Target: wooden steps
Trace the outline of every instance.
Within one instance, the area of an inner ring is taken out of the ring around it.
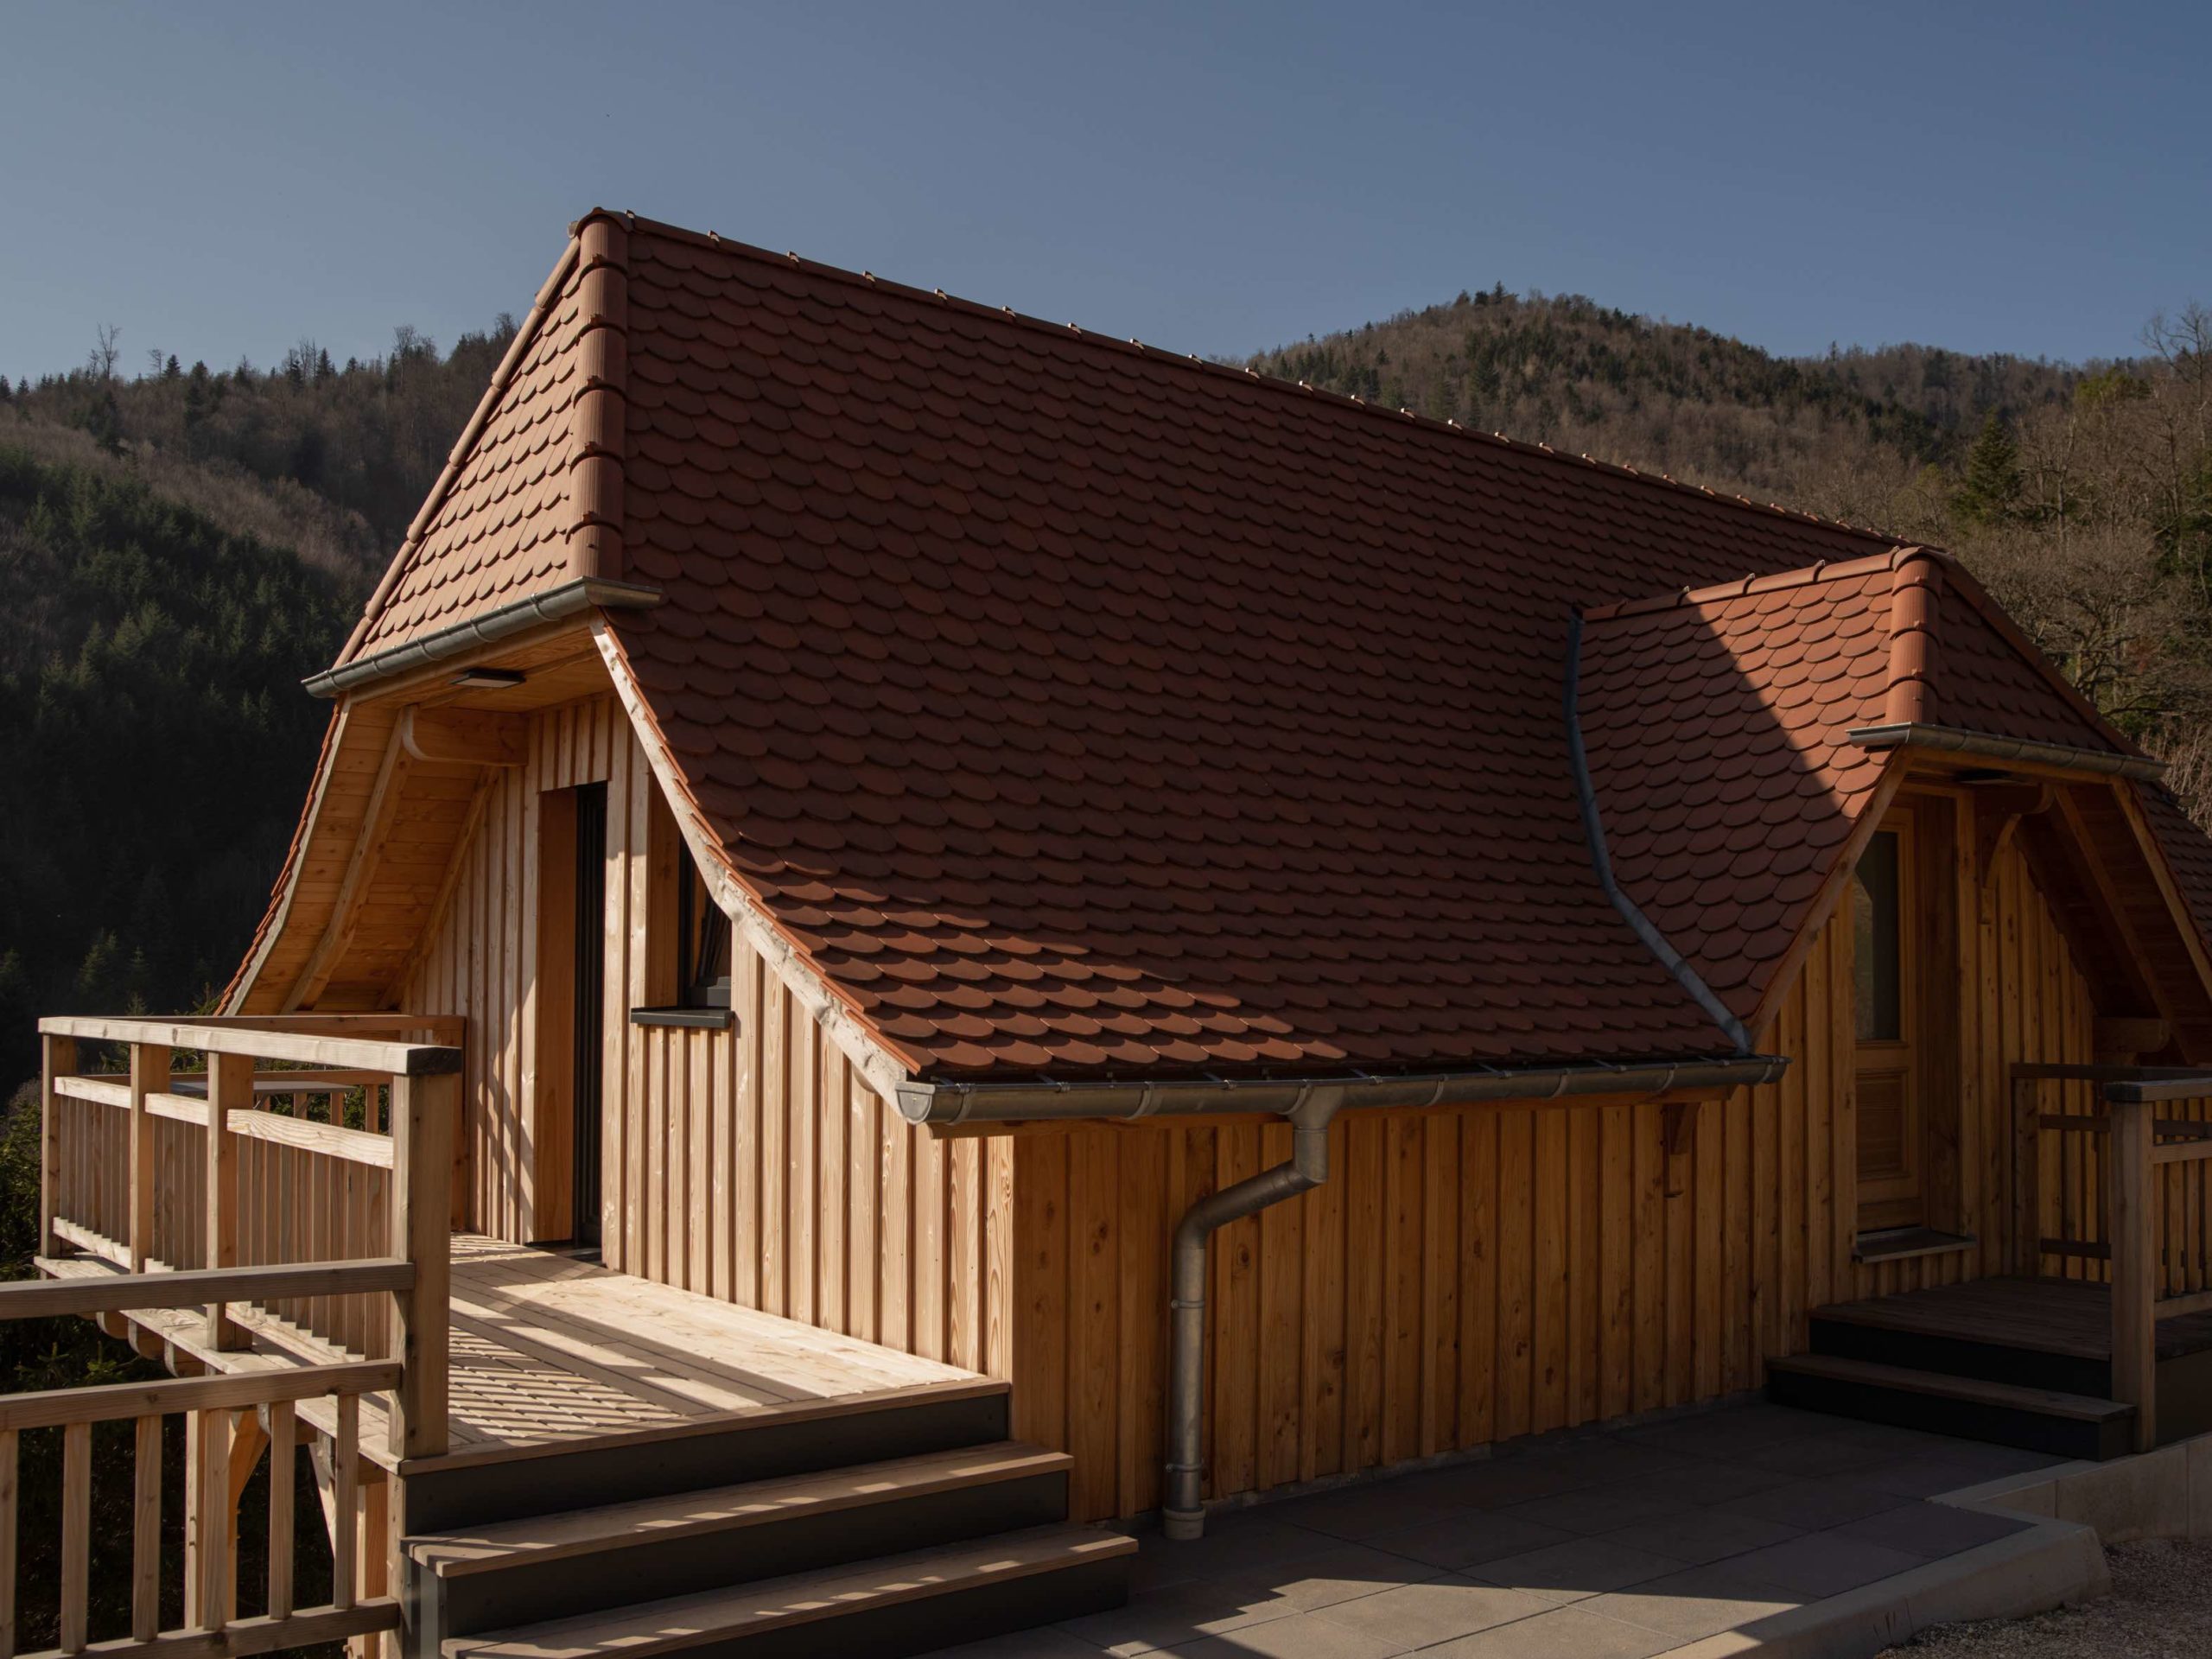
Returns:
[[[416,1619],[408,1650],[461,1656],[728,1651],[753,1656],[917,1652],[1116,1605],[1125,1598],[1132,1539],[1067,1522],[1070,1457],[1007,1438],[1004,1384],[978,1385],[819,1407],[780,1416],[703,1426],[492,1462],[448,1459],[470,1482],[408,1503],[407,1594]]]
[[[438,1581],[448,1630],[479,1630],[530,1618],[540,1620],[727,1586],[738,1558],[748,1580],[779,1577],[906,1550],[923,1538],[945,1543],[1059,1521],[1065,1516],[1070,1457],[1026,1445],[1004,1442],[617,1503],[411,1538],[410,1554]]]
[[[1099,1610],[1119,1603],[1135,1540],[1095,1529],[1062,1524],[700,1593],[447,1640],[446,1659],[592,1659],[615,1653],[633,1659],[664,1654],[743,1654],[749,1659],[777,1659],[842,1649],[888,1658]]]
[[[1768,1393],[1778,1403],[2080,1459],[2100,1459],[2122,1455],[2131,1450],[2134,1409],[2113,1400],[1847,1357],[1815,1354],[1769,1361]]]

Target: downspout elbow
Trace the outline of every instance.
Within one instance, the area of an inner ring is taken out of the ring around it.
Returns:
[[[1203,1535],[1203,1398],[1209,1240],[1217,1230],[1323,1184],[1329,1175],[1328,1128],[1344,1099],[1341,1087],[1318,1087],[1307,1091],[1287,1115],[1294,1131],[1291,1159],[1198,1200],[1179,1222],[1174,1236],[1172,1270],[1172,1332],[1167,1462],[1162,1529],[1170,1540],[1193,1540]]]

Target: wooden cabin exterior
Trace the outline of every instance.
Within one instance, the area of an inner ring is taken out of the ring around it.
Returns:
[[[2211,1400],[2191,1323],[2212,1306],[2212,849],[2158,787],[2155,764],[2077,697],[1963,571],[1932,550],[623,217],[583,220],[340,661],[310,687],[334,702],[331,735],[270,909],[215,1022],[48,1021],[48,1302],[97,1313],[190,1375],[198,1450],[191,1627],[229,1618],[220,1516],[277,1422],[326,1467],[334,1547],[361,1557],[315,1630],[494,1654],[612,1640],[655,1594],[716,1595],[715,1639],[788,1640],[797,1614],[694,1558],[652,1565],[615,1508],[805,1479],[891,1458],[912,1478],[839,1554],[798,1526],[760,1556],[813,1585],[935,1536],[980,1541],[934,1600],[872,1580],[851,1592],[853,1630],[899,1651],[1116,1593],[1127,1541],[1080,1525],[1173,1510],[1178,1226],[1270,1195],[1205,1231],[1198,1389],[1203,1497],[1224,1501],[1771,1386],[1785,1398],[2121,1449],[2189,1428]],[[2068,1371],[2083,1407],[2054,1427],[2004,1390],[2024,1351]],[[1911,1344],[1916,1319],[1970,1354],[1948,1370]],[[274,1610],[233,1643],[308,1639]],[[546,1543],[605,1571],[545,1580]],[[79,1044],[124,1044],[128,1064],[92,1066]]]

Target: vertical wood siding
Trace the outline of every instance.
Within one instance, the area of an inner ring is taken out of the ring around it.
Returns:
[[[1253,1491],[1750,1389],[1763,1382],[1764,1358],[1803,1349],[1808,1310],[1821,1304],[2002,1271],[2011,1141],[2005,1069],[2016,1059],[2088,1059],[2092,1014],[2088,988],[2017,855],[1968,886],[1960,1007],[1960,1200],[1978,1251],[1867,1267],[1854,1262],[1852,957],[1847,917],[1825,928],[1781,1009],[1768,1046],[1795,1061],[1779,1082],[1698,1106],[1670,1173],[1657,1105],[1349,1115],[1332,1127],[1331,1182],[1215,1235],[1209,1293],[1207,1485],[1213,1495]],[[1159,1503],[1166,1371],[1167,1240],[1193,1199],[1288,1156],[1288,1130],[1274,1124],[1197,1128],[1117,1126],[1014,1141],[1015,1433],[1075,1455],[1075,1512],[1088,1518],[1135,1513]]]
[[[1826,927],[1781,1006],[1767,1045],[1795,1062],[1778,1083],[1697,1107],[1670,1168],[1657,1105],[1351,1116],[1334,1126],[1330,1183],[1216,1236],[1210,1297],[1208,1485],[1216,1495],[1274,1486],[1757,1387],[1766,1356],[1801,1350],[1811,1306],[2003,1270],[2012,1147],[2006,1068],[2016,1060],[2090,1058],[2089,991],[2018,855],[1980,880],[1962,836],[1956,1193],[1977,1251],[1870,1267],[1856,1263],[1851,943],[1844,918]],[[651,774],[627,721],[603,697],[534,716],[527,764],[491,778],[448,903],[407,987],[404,1007],[470,1017],[467,1119],[461,1152],[469,1224],[512,1241],[532,1237],[537,805],[541,791],[602,780],[608,785],[603,1166],[606,1261],[620,1270],[1014,1380],[1016,1433],[1075,1454],[1074,1508],[1084,1517],[1134,1513],[1158,1503],[1166,1384],[1168,1238],[1196,1198],[1288,1156],[1284,1126],[1133,1127],[944,1142],[908,1128],[742,944],[734,953],[734,1034],[632,1027],[645,984]]]
[[[464,1129],[458,1149],[469,1226],[515,1243],[566,1232],[566,1219],[535,1220],[531,1112],[537,1070],[535,984],[539,796],[545,791],[601,781],[607,785],[602,1165],[604,1260],[615,1269],[976,1370],[1006,1375],[1008,1365],[1013,1150],[1007,1141],[939,1142],[906,1126],[741,940],[733,954],[734,1033],[632,1026],[628,1009],[646,1004],[650,823],[657,785],[631,726],[611,696],[533,715],[524,766],[493,775],[453,893],[401,1001],[409,1011],[465,1014],[470,1020]]]

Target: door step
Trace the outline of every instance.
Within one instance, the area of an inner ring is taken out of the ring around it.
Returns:
[[[2132,1451],[2135,1409],[2113,1400],[1838,1356],[1816,1354],[1768,1361],[1768,1394],[1777,1403],[2079,1459],[2103,1460]]]
[[[1071,1458],[1011,1440],[999,1442],[609,1504],[412,1537],[406,1546],[426,1592],[439,1596],[448,1633],[480,1631],[529,1618],[538,1622],[836,1567],[930,1543],[947,1544],[1064,1520]]]
[[[716,1590],[445,1640],[445,1659],[646,1659],[660,1654],[742,1655],[747,1659],[792,1659],[839,1650],[885,1659],[1104,1610],[1125,1599],[1133,1538],[1088,1527],[1061,1524]]]

